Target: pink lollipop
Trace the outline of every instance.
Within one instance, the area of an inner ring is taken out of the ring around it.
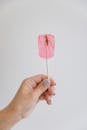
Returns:
[[[38,40],[39,54],[39,56],[43,58],[48,58],[46,59],[53,57],[54,55],[54,50],[55,46],[54,35],[50,34],[47,34],[43,35],[39,35]]]
[[[46,64],[47,74],[48,76],[48,64],[47,59],[52,58],[54,55],[55,44],[54,35],[50,34],[46,34],[44,35],[39,35],[38,40],[39,56],[42,58],[45,58],[46,60]]]

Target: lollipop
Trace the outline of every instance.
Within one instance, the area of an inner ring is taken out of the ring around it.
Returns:
[[[45,34],[43,35],[39,35],[38,37],[38,41],[39,55],[40,57],[46,59],[46,66],[47,76],[48,74],[48,59],[52,58],[54,55],[55,44],[55,40],[53,39],[55,39],[54,35],[50,34]]]

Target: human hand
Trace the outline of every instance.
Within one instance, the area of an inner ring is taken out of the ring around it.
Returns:
[[[26,117],[25,116],[30,114],[35,107],[37,103],[41,100],[45,100],[48,104],[51,104],[51,99],[53,95],[55,95],[54,91],[55,87],[54,88],[55,84],[55,81],[51,78],[48,80],[46,75],[41,75],[43,74],[39,75],[38,75],[25,79],[22,83],[15,97],[11,103],[10,106],[16,109],[21,112],[22,117]]]
[[[36,105],[40,100],[44,100],[49,104],[51,104],[51,99],[54,94],[55,96],[54,89],[55,91],[55,87],[54,86],[56,85],[54,80],[52,78],[46,79],[49,78],[45,75],[39,74],[41,75],[38,75],[25,79],[22,83],[17,93],[11,102],[0,114],[1,119],[0,121],[2,122],[1,125],[2,130],[6,130],[2,128],[10,128],[14,126],[12,125],[14,125],[20,120],[24,118],[32,112]]]

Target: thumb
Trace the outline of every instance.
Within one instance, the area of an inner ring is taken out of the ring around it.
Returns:
[[[38,97],[42,95],[40,94],[43,94],[50,86],[50,80],[48,79],[43,80],[40,84],[39,84],[35,90],[36,93]]]

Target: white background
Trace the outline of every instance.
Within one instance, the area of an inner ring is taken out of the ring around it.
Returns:
[[[51,33],[55,35],[56,44],[55,57],[49,61],[49,74],[55,78],[57,84],[56,91],[56,95],[53,101],[53,105],[49,106],[44,103],[39,103],[38,105],[30,117],[18,123],[12,130],[25,130],[23,129],[38,130],[86,130],[87,128],[87,1],[85,0],[43,0],[0,0],[0,108],[4,107],[11,101],[18,89],[20,85],[22,80],[27,77],[40,73],[45,73],[45,61],[38,56],[37,38],[39,34],[47,33]]]

